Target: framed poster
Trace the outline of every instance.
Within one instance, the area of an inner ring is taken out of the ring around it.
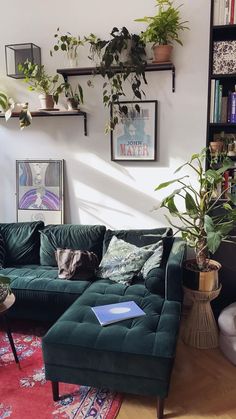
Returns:
[[[119,115],[119,120],[115,127],[111,132],[111,159],[114,161],[152,161],[156,160],[157,138],[157,101],[145,100],[147,101],[123,101],[118,103],[114,103],[111,108],[111,119],[115,115]],[[124,105],[126,109],[126,113],[121,113],[120,110]]]
[[[16,184],[17,190],[16,194],[17,202],[17,222],[32,221],[37,221],[42,220],[45,224],[61,224],[64,222],[63,199],[63,160],[16,160]]]

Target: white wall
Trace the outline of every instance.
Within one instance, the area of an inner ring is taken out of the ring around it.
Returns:
[[[207,95],[209,18],[210,0],[183,0],[182,17],[189,21],[190,31],[186,31],[183,37],[184,47],[176,46],[173,58],[176,66],[176,93],[171,92],[171,72],[154,72],[147,74],[148,84],[146,99],[159,100],[158,131],[158,160],[154,162],[110,162],[110,137],[104,135],[104,124],[108,117],[108,111],[104,111],[102,103],[102,78],[96,77],[94,89],[86,87],[87,76],[80,79],[83,86],[86,102],[84,109],[88,110],[88,137],[83,136],[83,118],[35,118],[31,126],[23,131],[19,131],[17,118],[7,123],[0,119],[0,155],[1,183],[0,218],[1,222],[16,221],[15,198],[15,159],[65,159],[65,222],[89,224],[103,224],[113,228],[130,227],[149,228],[167,224],[161,211],[151,211],[161,199],[161,194],[154,191],[154,187],[160,182],[171,177],[174,169],[188,158],[191,154],[200,150],[205,145]],[[65,3],[61,0],[52,0],[45,2],[11,0],[2,4],[0,19],[0,88],[8,91],[15,99],[24,101],[28,99],[31,105],[31,109],[39,107],[36,95],[27,91],[24,82],[5,77],[4,45],[13,43],[33,42],[41,47],[43,64],[52,73],[58,68],[68,67],[66,59],[62,54],[56,54],[51,59],[49,51],[53,44],[53,36],[58,25],[63,32],[69,31],[75,34],[85,35],[92,32],[106,39],[113,26],[126,26],[132,32],[138,32],[142,27],[141,23],[133,22],[135,18],[154,13],[154,0],[96,0],[69,0]],[[84,47],[82,54],[80,65],[85,66],[89,64]]]

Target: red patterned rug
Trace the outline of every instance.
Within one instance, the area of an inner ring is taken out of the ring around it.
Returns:
[[[122,396],[105,389],[100,390],[84,386],[65,384],[60,384],[60,390],[61,394],[70,394],[67,398],[57,402],[53,402],[50,383],[45,380],[41,346],[40,330],[31,330],[30,333],[12,333],[21,367],[21,371],[16,365],[7,336],[0,330],[0,419],[4,419],[8,418],[13,419],[50,419],[115,419],[118,413],[122,402]]]

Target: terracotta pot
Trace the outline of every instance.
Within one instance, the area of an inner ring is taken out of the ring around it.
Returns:
[[[41,94],[40,96],[39,94],[40,106],[41,104],[41,109],[53,109],[54,107],[54,102],[53,97],[54,96],[50,95]]]
[[[171,45],[161,45],[155,44],[153,47],[153,53],[154,57],[153,59],[153,63],[159,63],[170,62],[171,60],[171,55],[173,48],[173,46]]]
[[[210,149],[212,153],[218,153],[222,151],[223,147],[223,142],[221,141],[213,141],[215,142],[210,142]]]
[[[218,272],[221,267],[220,263],[214,260],[209,259],[209,264],[213,269],[206,272],[199,271],[198,269],[193,266],[197,264],[194,258],[190,260],[186,260],[184,264],[183,281],[184,285],[189,288],[194,290],[205,291],[211,291],[215,290],[219,288],[219,283]]]
[[[73,98],[67,98],[68,111],[69,110],[79,110],[78,108],[79,104],[77,100]]]

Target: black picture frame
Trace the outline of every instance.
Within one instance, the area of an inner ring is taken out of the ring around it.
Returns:
[[[142,101],[126,101],[114,102],[111,107],[111,121],[119,112],[119,107],[125,105],[128,109],[127,116],[121,117],[113,130],[111,130],[111,161],[155,161],[157,158],[157,126],[158,104],[158,100],[144,100]],[[139,112],[137,109],[137,104],[139,108]]]

